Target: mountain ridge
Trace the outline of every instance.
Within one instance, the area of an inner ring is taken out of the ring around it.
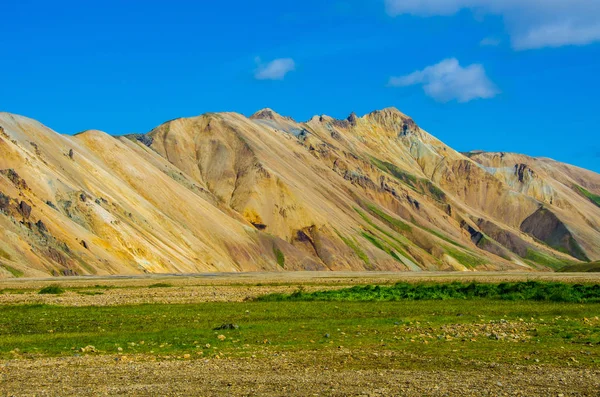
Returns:
[[[414,120],[393,107],[339,120],[321,114],[301,123],[265,108],[248,117],[238,113],[211,113],[167,121],[147,133],[114,136],[92,129],[73,136],[58,134],[32,119],[0,112],[0,226],[0,277],[84,274],[118,274],[152,272],[242,271],[265,270],[543,270],[600,258],[600,205],[593,200],[600,194],[600,174],[547,159],[509,153],[479,152],[459,153],[419,127]]]

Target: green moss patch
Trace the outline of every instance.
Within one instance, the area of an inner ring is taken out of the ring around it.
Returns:
[[[568,265],[558,270],[560,272],[600,272],[600,260],[599,262],[583,263]]]
[[[487,263],[484,259],[474,255],[455,249],[451,247],[446,247],[446,251],[448,255],[449,255],[455,259],[464,266],[468,268],[475,268],[478,266],[483,265]]]
[[[10,273],[15,277],[18,278],[18,277],[22,277],[24,274],[23,272],[15,268],[8,265],[2,264],[0,267],[4,268],[6,270]]]
[[[575,185],[576,189],[589,200],[597,206],[600,207],[600,196],[590,192],[581,186]]]
[[[285,256],[283,252],[278,248],[277,247],[273,247],[273,251],[276,258],[277,263],[280,267],[285,268]]]
[[[386,213],[378,207],[369,203],[366,207],[371,213],[385,223],[392,229],[398,232],[410,232],[413,228],[408,224],[397,218],[391,216]]]
[[[352,249],[355,253],[365,264],[369,269],[371,266],[370,259],[353,239],[345,237],[338,232],[336,230],[336,232],[340,238],[348,247]]]

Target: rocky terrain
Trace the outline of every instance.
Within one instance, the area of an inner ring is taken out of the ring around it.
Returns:
[[[446,370],[409,370],[395,368],[398,362],[407,359],[396,352],[388,352],[387,357],[378,358],[368,365],[348,367],[343,359],[350,354],[341,352],[337,354],[303,354],[301,363],[295,357],[275,356],[261,359],[185,360],[156,361],[144,356],[115,361],[112,357],[99,357],[57,358],[14,361],[0,365],[0,376],[6,377],[0,388],[14,396],[53,396],[76,395],[82,396],[111,395],[149,396],[154,395],[175,396],[199,394],[219,396],[242,395],[280,396],[285,395],[296,396],[317,395],[340,396],[449,396],[594,396],[599,388],[598,370],[538,366],[482,365],[475,369],[465,368]]]
[[[265,108],[249,118],[235,113],[218,113],[168,121],[146,134],[115,137],[93,129],[73,136],[56,133],[35,120],[0,112],[0,278],[78,275],[308,270],[362,271],[495,270],[524,271],[548,270],[600,259],[600,175],[556,161],[507,153],[457,152],[423,130],[412,119],[392,107],[360,117],[352,113],[345,121],[319,115],[302,124]]]

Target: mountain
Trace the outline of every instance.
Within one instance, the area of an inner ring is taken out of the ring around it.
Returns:
[[[237,113],[212,113],[169,121],[142,135],[112,136],[92,129],[73,136],[58,134],[35,120],[0,112],[0,277],[61,275],[309,270],[382,270],[405,271],[450,270],[546,270],[600,259],[600,175],[556,161],[509,153],[457,152],[423,130],[411,118],[391,107],[359,117],[353,113],[344,121],[321,115],[301,123],[265,108],[249,118]]]

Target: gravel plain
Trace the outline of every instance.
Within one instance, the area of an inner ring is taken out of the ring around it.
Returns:
[[[309,352],[299,357],[281,356],[239,359],[202,359],[155,361],[153,357],[137,356],[131,357],[87,356],[72,358],[59,358],[7,361],[0,364],[0,394],[8,396],[63,396],[70,395],[93,396],[107,395],[164,396],[370,396],[597,396],[600,389],[600,370],[587,370],[538,366],[483,365],[477,368],[426,371],[396,369],[399,357],[391,353],[378,356],[364,365],[357,363],[346,365],[342,356],[313,356]]]

